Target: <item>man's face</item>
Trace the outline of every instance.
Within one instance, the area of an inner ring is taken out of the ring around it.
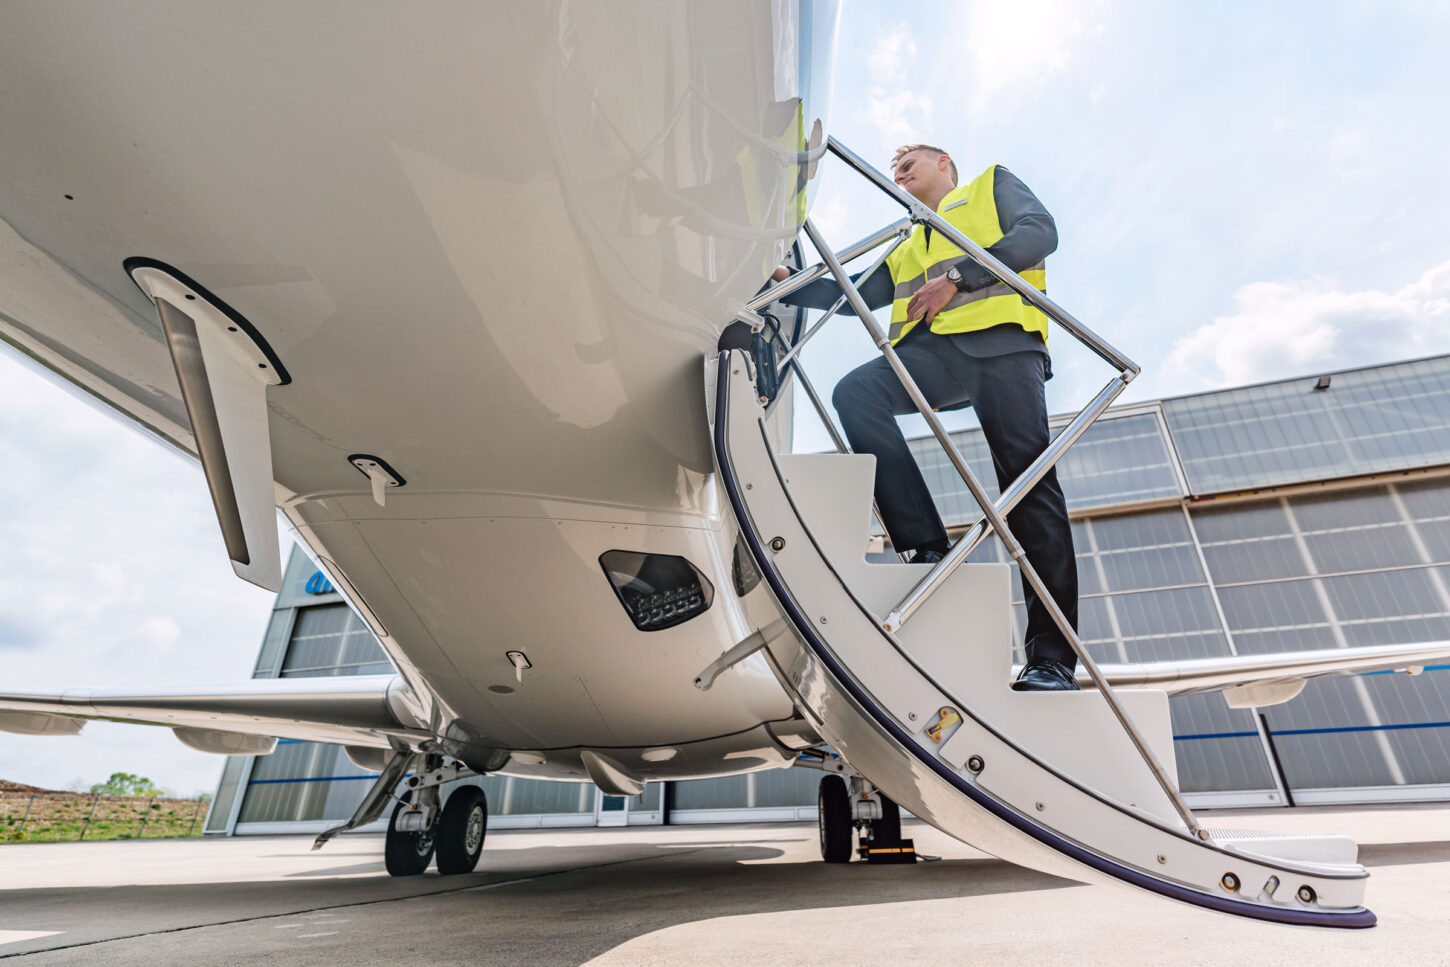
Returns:
[[[903,156],[894,170],[894,179],[899,186],[920,200],[927,199],[944,187],[951,189],[950,175],[944,169],[947,165],[941,160],[946,156],[918,149]]]

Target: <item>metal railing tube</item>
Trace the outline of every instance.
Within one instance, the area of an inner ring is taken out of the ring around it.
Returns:
[[[1003,282],[1051,317],[1102,358],[1127,375],[1129,380],[1139,374],[1140,367],[1043,293],[958,230],[939,214],[933,211],[895,184],[893,180],[873,167],[832,137],[827,142],[833,153],[908,209],[913,220],[927,223]]]
[[[846,295],[848,300],[935,436],[1019,569],[1023,577],[1034,590],[1056,625],[1074,651],[1142,758],[1192,834],[1201,841],[1210,838],[1207,830],[1200,825],[1156,756],[1140,734],[1055,600],[960,452],[954,445],[937,415],[907,370],[846,272],[807,217],[803,227]]]
[[[794,345],[780,361],[779,365],[783,365],[791,361],[800,351],[809,339],[815,335],[842,307],[848,298],[843,294],[818,322]],[[904,230],[898,237],[866,271],[860,275],[857,284],[862,285],[884,265],[887,259],[905,239],[908,233]]]
[[[1005,517],[1060,459],[1096,419],[1128,385],[1122,375],[1113,378],[1104,388],[1000,496],[994,505],[998,514]],[[990,533],[985,517],[980,517],[926,577],[914,587],[888,615],[882,625],[886,631],[898,632],[925,601]]]
[[[745,309],[753,312],[828,274],[829,270],[823,262],[793,275],[754,297],[746,303]],[[911,232],[911,219],[902,219],[884,229],[860,240],[844,249],[835,256],[842,263],[852,261],[896,236]]]
[[[795,358],[804,346],[845,304],[847,297],[843,294],[829,309],[822,318],[803,335],[777,363],[778,368],[784,368],[775,397],[765,406],[764,415],[768,419],[777,405],[786,395],[792,373],[798,374],[804,386],[806,379],[804,369]],[[881,268],[889,256],[905,239],[908,233],[904,229],[871,267],[861,274],[860,279],[864,281]],[[829,430],[832,424],[818,398],[812,399]],[[839,453],[850,452],[838,446]]]

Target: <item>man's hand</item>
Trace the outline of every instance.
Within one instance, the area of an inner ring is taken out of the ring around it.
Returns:
[[[907,307],[907,320],[914,320],[924,316],[924,321],[929,325],[935,317],[957,293],[956,285],[943,276],[928,282],[913,295]]]

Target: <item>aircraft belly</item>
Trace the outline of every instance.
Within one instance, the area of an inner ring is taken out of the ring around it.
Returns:
[[[84,364],[99,373],[90,389],[187,447],[186,423],[152,307],[122,270],[123,259],[140,255],[175,265],[248,319],[284,361],[295,381],[269,392],[277,482],[293,494],[360,490],[347,453],[378,452],[406,474],[426,468],[428,487],[557,494],[658,508],[681,504],[679,477],[710,470],[697,362],[796,235],[805,206],[795,203],[798,138],[823,111],[834,20],[833,5],[759,3],[689,3],[660,8],[494,3],[359,15],[350,4],[252,6],[99,5],[82,18],[45,4],[11,12],[0,38],[0,169],[6,172],[3,229],[61,270],[24,303],[8,295],[21,272],[12,262],[0,271],[0,334],[58,371]],[[75,304],[67,289],[84,290],[105,309]]]
[[[688,742],[735,733],[791,715],[792,705],[761,658],[740,664],[702,694],[692,681],[709,662],[755,629],[734,589],[731,573],[732,536],[718,520],[713,528],[651,523],[625,512],[608,519],[578,519],[583,513],[605,518],[607,508],[538,500],[534,517],[504,516],[500,511],[521,509],[517,498],[495,505],[496,516],[354,520],[311,524],[308,529],[378,617],[403,665],[416,667],[461,729],[472,730],[469,741],[501,748],[630,747]],[[672,628],[644,633],[632,624],[598,559],[609,549],[680,555],[700,569],[712,586],[712,604],[703,614]],[[523,652],[531,666],[520,676],[507,654]]]

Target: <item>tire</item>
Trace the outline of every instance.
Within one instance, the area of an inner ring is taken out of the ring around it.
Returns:
[[[882,805],[882,819],[871,821],[872,837],[872,846],[880,848],[892,848],[899,847],[901,843],[901,819],[899,806],[891,799],[878,791],[876,795]]]
[[[488,817],[486,798],[482,789],[474,786],[462,786],[455,789],[446,801],[435,831],[436,864],[439,873],[445,875],[465,874],[473,871],[479,861],[486,833]]]
[[[411,876],[424,873],[433,857],[435,843],[436,821],[433,829],[425,832],[406,832],[395,829],[399,815],[409,808],[409,803],[399,802],[391,815],[385,841],[385,868],[391,876]]]
[[[849,793],[845,781],[838,775],[827,775],[821,780],[818,796],[818,821],[822,859],[828,863],[849,863],[853,836],[853,826]]]

